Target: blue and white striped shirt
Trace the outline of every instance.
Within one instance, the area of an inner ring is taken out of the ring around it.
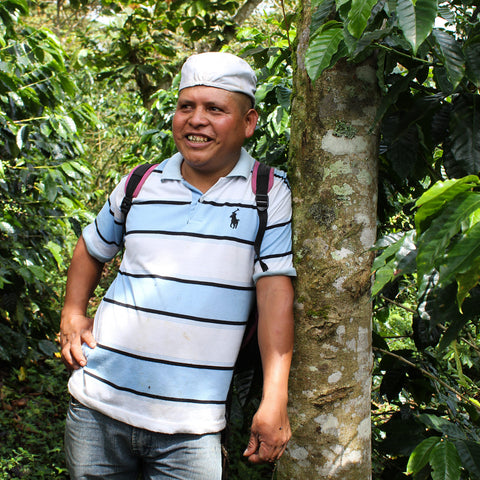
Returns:
[[[269,267],[264,273],[255,257],[253,245],[258,227],[258,217],[251,182],[254,161],[243,148],[241,157],[232,171],[204,194],[186,182],[180,172],[182,156],[177,154],[160,164],[150,175],[132,205],[125,226],[125,250],[118,274],[102,300],[95,317],[94,331],[97,347],[92,350],[84,346],[89,364],[73,373],[69,383],[70,392],[80,402],[111,417],[140,428],[166,433],[208,433],[220,431],[225,427],[225,401],[248,316],[254,300],[256,280],[263,275],[295,275],[291,250],[291,202],[290,191],[284,172],[275,171],[275,181],[269,196],[268,223],[261,249],[261,258]],[[89,253],[101,261],[108,261],[121,250],[124,231],[124,219],[120,209],[125,190],[125,177],[115,189],[94,222],[85,228],[83,234]]]

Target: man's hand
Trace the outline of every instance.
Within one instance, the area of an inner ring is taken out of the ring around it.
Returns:
[[[88,318],[81,314],[69,314],[62,312],[62,317],[60,329],[60,334],[62,361],[70,369],[77,369],[86,365],[87,361],[82,350],[82,344],[85,343],[91,348],[95,348],[96,344],[95,340],[92,334],[93,319]]]
[[[103,263],[97,260],[89,254],[84,240],[81,236],[75,248],[68,272],[64,305],[61,315],[60,336],[62,359],[68,369],[77,369],[86,365],[87,361],[82,350],[82,344],[86,343],[90,348],[97,346],[92,334],[93,320],[85,316],[89,300],[93,293],[102,273]]]
[[[269,405],[263,400],[260,406],[252,421],[251,433],[247,449],[245,450],[244,455],[252,463],[257,464],[267,462],[274,462],[279,459],[284,452],[291,435],[291,431],[288,417],[286,407]]]

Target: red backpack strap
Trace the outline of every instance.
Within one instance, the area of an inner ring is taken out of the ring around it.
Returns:
[[[257,192],[258,177],[258,173],[260,165],[262,165],[261,163],[255,160],[252,176],[252,190],[255,195]],[[270,191],[273,186],[274,180],[274,170],[272,167],[264,166],[269,169],[268,178],[268,184],[267,193]]]

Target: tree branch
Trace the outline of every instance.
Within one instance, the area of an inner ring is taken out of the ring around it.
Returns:
[[[477,403],[466,396],[452,387],[442,380],[429,372],[423,368],[413,363],[401,356],[394,353],[377,347],[373,347],[373,351],[374,350],[393,357],[418,370],[423,374],[428,377],[437,382],[444,387],[459,397],[464,401],[472,405],[480,412],[480,409]]]

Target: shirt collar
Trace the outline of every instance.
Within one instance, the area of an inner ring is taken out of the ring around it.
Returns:
[[[239,160],[227,177],[243,177],[247,179],[251,172],[254,164],[254,160],[243,147],[242,149]],[[164,167],[162,177],[163,180],[183,180],[181,173],[181,166],[183,159],[181,153],[177,153],[170,157]]]

